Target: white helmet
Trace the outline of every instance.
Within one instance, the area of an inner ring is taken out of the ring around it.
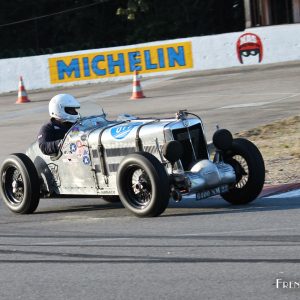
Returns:
[[[80,117],[80,116],[76,110],[80,108],[80,104],[72,95],[66,94],[58,94],[51,99],[49,103],[49,111],[50,117],[64,121],[75,123]]]

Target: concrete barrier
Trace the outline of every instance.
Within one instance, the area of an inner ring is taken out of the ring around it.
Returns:
[[[20,58],[4,59],[0,60],[0,93],[17,90],[19,75],[23,76],[27,89],[38,89],[108,81],[113,80],[131,79],[135,68],[145,77],[150,76],[163,75],[191,71],[216,69],[255,64],[267,64],[287,61],[300,60],[300,24],[250,28],[243,32],[239,32],[208,36],[163,41],[120,47],[98,49]]]

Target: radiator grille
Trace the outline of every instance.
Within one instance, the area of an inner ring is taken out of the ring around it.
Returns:
[[[172,131],[173,136],[175,140],[179,141],[182,145],[184,149],[184,153],[181,162],[184,170],[190,170],[191,166],[194,161],[194,157],[192,147],[190,142],[188,133],[187,128],[182,128],[180,129],[176,129]],[[189,126],[189,130],[197,158],[197,160],[208,159],[207,148],[201,124],[197,124],[190,127]]]

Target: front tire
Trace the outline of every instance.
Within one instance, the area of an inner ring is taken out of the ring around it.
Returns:
[[[40,197],[40,186],[38,174],[34,165],[28,156],[22,153],[15,153],[17,154],[12,154],[6,159],[4,161],[0,169],[1,182],[0,187],[0,195],[7,207],[14,213],[27,214],[33,213],[38,206]]]
[[[120,164],[117,175],[117,185],[120,198],[124,206],[137,216],[142,217],[155,217],[164,212],[168,205],[170,194],[169,179],[165,169],[158,159],[151,154],[146,152],[138,152],[126,156]]]
[[[226,152],[224,159],[225,163],[232,165],[235,170],[237,178],[237,181],[234,186],[232,186],[228,192],[221,194],[222,198],[230,203],[235,205],[239,205],[248,203],[256,199],[262,190],[264,184],[265,178],[265,169],[263,157],[257,147],[251,142],[242,138],[238,138],[233,140],[231,149]]]

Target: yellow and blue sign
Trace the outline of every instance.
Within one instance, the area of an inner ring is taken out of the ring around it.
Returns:
[[[190,41],[181,43],[167,44],[136,48],[90,53],[75,55],[49,58],[49,62],[50,80],[52,84],[85,80],[90,80],[110,77],[130,75],[136,70],[142,73],[160,72],[193,68],[192,46]]]

